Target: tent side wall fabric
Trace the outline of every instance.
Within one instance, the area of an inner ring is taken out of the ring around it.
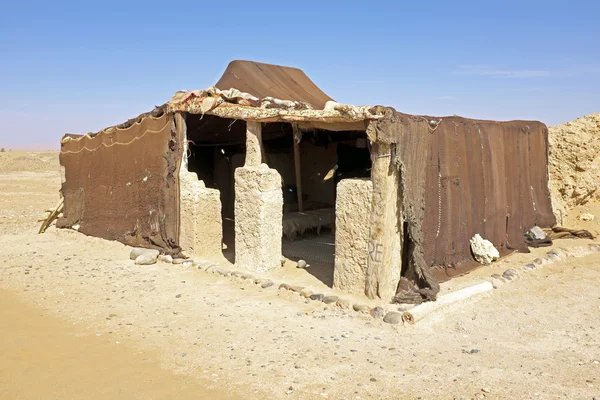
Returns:
[[[79,231],[85,234],[111,240],[117,240],[129,245],[159,248],[174,254],[178,253],[179,221],[179,186],[178,175],[181,146],[175,132],[172,115],[164,114],[157,118],[148,115],[125,129],[109,128],[95,135],[87,135],[77,139],[63,139],[61,146],[60,163],[64,170],[62,190],[65,201],[63,216],[57,223],[57,227],[71,227],[79,224]]]
[[[401,171],[403,215],[407,225],[409,239],[415,247],[411,263],[424,263],[423,267],[427,273],[434,272],[438,281],[476,267],[470,249],[470,238],[477,233],[492,242],[503,255],[513,250],[528,252],[523,233],[535,225],[551,228],[556,222],[552,211],[548,186],[548,131],[543,123],[535,121],[519,121],[501,122],[472,120],[459,117],[436,118],[401,114],[390,108],[383,108],[385,118],[370,123],[368,133],[371,139],[396,144],[395,164]],[[409,269],[415,270],[418,266],[410,265]]]

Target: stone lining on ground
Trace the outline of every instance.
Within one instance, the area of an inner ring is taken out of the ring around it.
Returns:
[[[133,248],[130,257],[138,264],[138,260],[146,262],[146,257],[154,257],[154,259],[165,263],[180,264],[185,267],[194,268],[209,273],[217,274],[232,280],[243,281],[249,281],[263,289],[272,289],[295,293],[306,302],[314,301],[321,302],[327,305],[334,305],[345,310],[351,310],[357,313],[369,315],[375,319],[380,319],[389,324],[398,324],[402,322],[402,313],[414,307],[414,305],[399,305],[398,312],[385,310],[391,305],[386,303],[373,307],[360,303],[352,303],[347,299],[334,295],[330,295],[323,293],[316,293],[302,286],[288,284],[283,282],[277,283],[267,278],[258,278],[249,273],[221,267],[216,262],[209,260],[184,259],[180,258],[173,259],[169,256],[160,255],[154,250],[139,248]],[[593,243],[586,246],[576,247],[572,249],[556,248],[546,253],[546,257],[535,259],[528,263],[516,268],[509,268],[501,274],[493,273],[488,279],[496,290],[504,284],[520,278],[523,273],[530,272],[546,265],[564,260],[569,257],[583,257],[596,252],[600,252],[600,245]]]

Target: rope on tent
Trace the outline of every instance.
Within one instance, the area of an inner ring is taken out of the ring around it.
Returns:
[[[117,142],[109,144],[101,143],[101,145],[95,148],[91,149],[84,146],[80,150],[76,151],[65,150],[61,150],[61,153],[66,154],[77,154],[85,150],[92,152],[97,150],[101,147],[109,148],[118,145],[122,145],[124,146],[129,145],[138,140],[142,138],[148,133],[158,133],[163,131],[166,128],[164,127],[159,130],[146,130],[142,135],[134,137],[131,141],[127,142]]]

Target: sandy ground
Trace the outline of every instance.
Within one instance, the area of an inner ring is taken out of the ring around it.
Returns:
[[[301,399],[399,399],[430,398],[553,399],[557,398],[590,399],[600,395],[600,288],[600,253],[546,265],[494,291],[435,314],[412,326],[386,324],[371,317],[315,302],[306,302],[298,295],[227,278],[183,266],[160,263],[150,266],[135,266],[128,258],[129,248],[121,244],[88,237],[73,231],[50,229],[43,235],[35,234],[44,209],[55,205],[59,180],[56,161],[49,160],[47,169],[28,171],[0,170],[0,283],[3,304],[19,304],[33,315],[41,309],[46,317],[55,318],[55,329],[64,329],[64,334],[83,340],[106,340],[87,348],[96,357],[103,345],[120,349],[96,362],[94,358],[71,358],[72,363],[83,369],[99,362],[114,366],[112,385],[127,387],[131,379],[117,355],[134,363],[140,353],[152,355],[152,371],[146,373],[173,382],[165,373],[175,374],[181,380],[227,396],[249,399],[278,398]],[[514,256],[444,284],[444,292],[476,283],[495,272],[526,263],[550,250],[546,248]],[[55,357],[41,357],[37,366],[9,381],[6,387],[14,393],[33,382],[44,382],[43,374],[54,367]],[[32,323],[28,329],[14,314],[2,314],[0,328],[1,342],[15,337],[14,329],[3,321],[14,319],[18,336],[27,337],[40,330]],[[279,271],[279,276],[319,283],[306,270]],[[64,372],[62,383],[67,388],[80,382],[74,369]],[[556,247],[584,246],[588,241],[557,241]],[[583,211],[600,213],[600,206],[587,204],[588,210],[573,211],[573,218]],[[157,388],[152,398],[176,398]],[[0,352],[0,368],[11,363],[11,358]],[[62,345],[48,336],[45,348]],[[597,220],[586,222],[591,230],[600,228]],[[30,355],[43,350],[31,344]],[[145,362],[143,356],[136,362],[141,369]],[[66,393],[63,398],[83,398]],[[132,398],[116,395],[109,398]]]
[[[188,377],[176,375],[160,367],[152,353],[139,351],[135,353],[129,349],[123,349],[119,342],[106,337],[84,336],[62,321],[49,315],[41,308],[20,302],[15,295],[7,291],[0,291],[0,398],[5,399],[112,399],[116,398],[137,399],[175,398],[180,399],[225,399],[220,394],[209,391]]]

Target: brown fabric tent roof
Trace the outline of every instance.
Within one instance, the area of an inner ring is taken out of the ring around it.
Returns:
[[[230,63],[222,76],[215,86],[219,89],[224,90],[234,88],[240,91],[249,93],[260,98],[273,97],[279,99],[297,101],[310,104],[315,109],[323,109],[327,101],[333,101],[333,99],[323,92],[301,69],[243,60],[235,60]]]

